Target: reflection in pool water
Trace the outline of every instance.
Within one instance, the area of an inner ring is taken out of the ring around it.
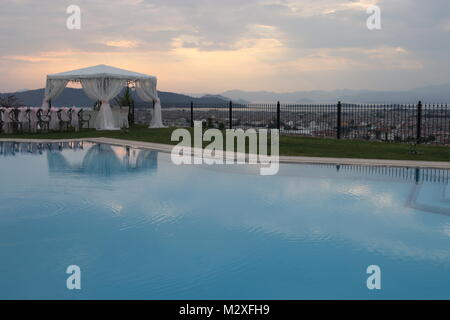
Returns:
[[[58,149],[52,149],[47,151],[48,166],[50,172],[75,172],[79,174],[110,176],[127,173],[137,173],[146,170],[157,170],[157,151],[135,149],[119,147],[103,144],[99,144],[94,146],[90,146],[83,155],[83,160],[79,163],[72,163],[66,158],[65,154]]]
[[[0,298],[62,298],[213,299],[387,298],[450,298],[450,193],[448,189],[449,171],[320,165],[281,165],[278,176],[262,177],[252,166],[174,166],[170,161],[170,155],[153,151],[96,144],[71,142],[63,144],[39,144],[0,143]],[[373,264],[380,265],[382,272],[382,291],[369,291],[366,286],[366,267]],[[66,267],[73,264],[80,265],[82,272],[82,291],[66,290]]]

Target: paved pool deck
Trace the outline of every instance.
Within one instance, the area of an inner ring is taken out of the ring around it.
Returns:
[[[329,164],[352,165],[372,166],[395,167],[433,168],[434,169],[450,169],[450,162],[426,161],[404,160],[361,159],[357,158],[338,158],[316,157],[290,156],[280,156],[279,159],[280,163],[316,164]],[[165,144],[127,140],[108,138],[85,138],[81,139],[60,139],[56,140],[42,139],[0,139],[0,141],[19,142],[52,143],[82,141],[97,143],[103,143],[121,146],[126,146],[134,148],[141,148],[150,149],[167,153],[171,153],[174,146]]]

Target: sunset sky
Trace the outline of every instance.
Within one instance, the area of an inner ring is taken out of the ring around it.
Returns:
[[[397,90],[450,82],[450,1],[446,0],[358,0],[189,0],[38,0],[0,0],[0,92],[44,87],[46,74],[81,68],[98,64],[104,64],[158,76],[160,90],[187,93],[218,93],[233,89],[278,91],[352,89]],[[382,29],[370,31],[366,26],[367,15],[366,10],[372,3],[381,7]],[[81,30],[70,30],[66,27],[67,9],[71,4],[81,7]]]

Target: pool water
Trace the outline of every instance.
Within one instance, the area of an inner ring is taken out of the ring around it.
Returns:
[[[450,191],[448,187],[449,171],[321,165],[282,164],[277,176],[260,176],[258,168],[251,166],[174,166],[168,153],[88,143],[40,144],[2,142],[0,149],[0,299],[450,299]],[[68,290],[66,268],[75,264],[81,268],[81,290]],[[381,268],[381,290],[368,290],[366,268],[375,264]]]

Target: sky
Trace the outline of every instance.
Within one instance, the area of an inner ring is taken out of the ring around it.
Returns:
[[[450,0],[184,0],[0,0],[0,92],[40,88],[44,87],[46,75],[100,64],[104,64],[158,76],[159,90],[186,93],[218,93],[234,89],[253,91],[265,91],[288,92],[302,90],[366,89],[375,90],[401,90],[450,82]],[[381,11],[381,30],[368,30],[366,22],[371,15],[365,10],[372,5],[377,5]],[[71,15],[65,11],[73,4],[81,9],[81,29],[67,29],[66,22]]]

